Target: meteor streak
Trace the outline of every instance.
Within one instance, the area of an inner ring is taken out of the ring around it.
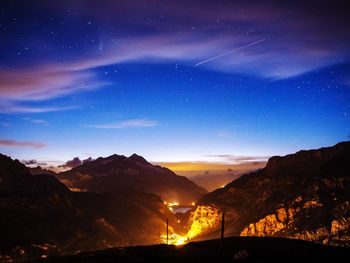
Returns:
[[[263,39],[261,39],[249,44],[239,47],[223,53],[218,55],[205,60],[197,63],[193,66],[195,67],[205,63],[209,62],[216,59],[230,54],[236,51],[238,51],[247,48],[251,46],[262,42],[266,40],[265,38]]]

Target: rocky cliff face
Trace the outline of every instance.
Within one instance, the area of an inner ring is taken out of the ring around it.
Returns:
[[[240,234],[242,236],[285,236],[293,238],[320,242],[324,244],[333,244],[350,245],[350,218],[346,217],[349,213],[349,208],[348,210],[349,202],[347,201],[339,206],[341,206],[341,213],[335,213],[333,218],[330,222],[323,224],[319,224],[314,227],[307,230],[299,228],[297,220],[305,214],[311,214],[313,209],[322,209],[322,204],[315,200],[311,200],[303,204],[302,207],[290,208],[287,209],[283,208],[278,209],[275,213],[268,215],[256,222],[250,224],[244,228]],[[340,208],[338,206],[335,210]]]
[[[273,236],[294,238],[314,241],[329,244],[350,245],[349,219],[350,215],[349,203],[350,199],[350,142],[344,142],[331,147],[308,151],[303,151],[283,157],[271,157],[265,169],[245,175],[229,184],[225,188],[217,190],[206,195],[200,200],[199,205],[204,206],[215,206],[217,210],[224,211],[230,215],[226,221],[226,235],[256,236]],[[197,216],[196,220],[205,221],[210,219],[203,214],[201,218]],[[213,225],[212,234],[217,235],[219,229]],[[205,237],[210,239],[210,230],[207,228]]]
[[[177,175],[168,169],[163,167],[153,165],[140,156],[134,154],[129,157],[118,155],[114,155],[104,158],[99,158],[74,168],[71,170],[58,174],[57,178],[71,189],[77,191],[83,191],[99,193],[105,192],[136,191],[151,193],[161,197],[164,201],[171,202],[176,202],[189,205],[193,202],[196,202],[206,191],[185,177]]]
[[[189,231],[187,235],[188,238],[192,239],[196,237],[201,234],[204,234],[209,231],[220,226],[221,217],[221,213],[219,209],[216,207],[212,205],[205,206],[203,205],[199,205],[195,210],[195,211],[191,213],[189,224],[190,228]]]
[[[249,224],[249,226],[245,227],[241,233],[239,234],[242,236],[269,236],[273,235],[278,232],[287,227],[288,223],[288,219],[286,211],[284,208],[283,208],[276,210],[276,214],[270,214],[261,219],[257,222]]]

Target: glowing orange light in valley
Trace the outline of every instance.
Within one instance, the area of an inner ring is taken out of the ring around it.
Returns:
[[[175,233],[173,233],[169,235],[168,245],[175,245],[177,246],[184,245],[188,240],[187,236],[183,236]],[[166,244],[167,242],[167,236],[165,235],[161,235],[162,242]]]

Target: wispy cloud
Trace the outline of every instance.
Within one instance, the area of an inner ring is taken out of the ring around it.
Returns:
[[[293,39],[278,41],[272,37],[267,37],[265,32],[260,32],[254,35],[243,35],[240,33],[234,33],[231,35],[223,34],[218,39],[212,31],[199,33],[197,32],[181,32],[181,34],[159,33],[148,36],[128,37],[120,38],[117,44],[106,43],[104,51],[97,56],[93,55],[88,58],[80,59],[66,66],[76,71],[88,70],[103,66],[129,62],[154,63],[178,61],[186,65],[190,66],[204,60],[221,52],[225,53],[231,50],[235,50],[254,42],[258,39],[265,38],[264,43],[248,48],[242,52],[233,53],[227,56],[205,64],[200,66],[207,69],[224,72],[252,74],[265,78],[277,79],[296,76],[321,67],[344,61],[345,50],[341,50],[335,51],[327,46],[315,48],[316,43],[311,43],[309,48],[304,47],[303,40],[299,40],[301,43],[293,41]],[[278,35],[282,29],[276,29]],[[218,32],[223,31],[219,27]],[[288,63],[282,63],[282,61],[288,61]],[[292,42],[295,46],[290,46]]]
[[[208,157],[212,158],[221,159],[222,161],[235,163],[254,162],[267,161],[270,156],[240,156],[228,154],[215,154],[213,155],[204,155],[204,157]]]
[[[67,95],[81,91],[87,91],[98,88],[107,84],[107,82],[98,81],[94,72],[87,70],[76,71],[67,65],[55,65],[47,64],[47,65],[31,69],[6,70],[2,69],[0,71],[0,99],[4,100],[0,108],[0,112],[7,113],[19,113],[23,112],[28,113],[37,113],[59,111],[72,109],[77,107],[70,106],[60,107],[61,106],[41,107],[28,105],[28,102],[36,102],[43,101]]]
[[[11,125],[11,123],[9,122],[0,122],[0,126],[5,127],[10,127]]]
[[[49,123],[45,120],[41,119],[32,119],[29,121],[35,124],[46,125]]]
[[[311,3],[296,4],[288,7],[280,5],[279,1],[269,1],[268,3],[239,1],[220,1],[216,4],[211,4],[188,0],[185,9],[182,3],[166,2],[161,9],[156,1],[149,1],[146,11],[138,1],[125,3],[119,1],[107,2],[100,4],[91,3],[80,6],[79,10],[89,17],[93,16],[100,24],[113,25],[113,29],[106,29],[104,33],[105,37],[100,40],[99,52],[91,52],[89,57],[77,60],[68,66],[77,72],[102,66],[126,62],[132,62],[155,63],[167,61],[175,61],[190,65],[197,64],[211,57],[215,57],[219,54],[230,54],[200,66],[211,70],[258,75],[267,78],[282,78],[296,76],[315,69],[344,61],[348,54],[349,35],[340,30],[349,15],[340,6],[319,4],[316,10]],[[137,18],[130,20],[130,12],[136,12],[142,14]],[[243,46],[248,48],[232,54],[228,52]],[[263,43],[253,46],[247,46],[266,38]],[[131,34],[119,34],[125,31],[125,25]],[[59,5],[55,5],[55,10],[63,7]],[[319,28],[328,28],[320,32]],[[150,22],[145,25],[145,19]],[[109,41],[114,38],[118,41]]]
[[[69,110],[73,109],[77,109],[77,107],[75,106],[63,106],[59,107],[55,106],[48,106],[50,107],[44,106],[38,106],[22,105],[19,103],[9,103],[7,102],[0,105],[0,112],[3,113],[39,113],[52,112]]]
[[[94,73],[90,72],[81,72],[65,71],[58,66],[52,65],[48,65],[46,66],[33,69],[0,71],[0,97],[17,101],[23,101],[44,100],[71,93],[80,89],[86,89],[91,87],[88,81],[94,77]]]
[[[127,120],[116,123],[105,124],[89,125],[85,125],[86,127],[104,129],[117,129],[134,128],[151,127],[159,125],[159,123],[158,122],[154,120],[144,119],[129,119],[131,120]]]
[[[23,120],[36,124],[41,125],[47,125],[48,123],[46,120],[42,119],[37,119],[27,118],[23,118]]]
[[[21,141],[5,139],[0,139],[0,146],[15,147],[19,147],[36,148],[42,148],[46,146],[46,144],[45,143],[29,141]]]
[[[28,68],[12,66],[12,60],[2,60],[0,71],[0,100],[7,105],[0,107],[0,111],[5,113],[22,112],[36,113],[72,109],[68,107],[29,107],[28,102],[48,100],[82,91],[87,91],[104,86],[109,83],[103,82],[98,74],[96,68],[128,62],[143,63],[153,63],[174,62],[192,66],[213,57],[217,58],[199,66],[208,70],[254,75],[265,78],[276,79],[297,76],[313,70],[346,61],[349,57],[350,35],[342,31],[349,18],[343,6],[318,4],[316,10],[312,3],[307,3],[284,6],[277,1],[262,2],[258,1],[253,4],[248,1],[220,1],[216,4],[211,4],[188,0],[185,6],[177,1],[164,3],[160,8],[158,1],[148,1],[147,9],[137,1],[108,1],[71,4],[80,11],[80,18],[94,17],[96,24],[105,25],[99,45],[94,44],[76,47],[73,57],[66,50],[56,54],[66,59],[56,64],[47,56],[42,56],[42,49],[33,55],[34,64]],[[10,36],[8,43],[15,43],[19,46],[33,38],[33,32],[23,26],[17,28],[21,38]],[[43,1],[39,4],[54,13],[66,12],[66,4]],[[4,49],[18,49],[17,45],[9,46],[5,43]],[[238,52],[230,52],[243,46],[248,47]],[[260,39],[267,39],[257,45],[250,46]],[[44,35],[39,42],[49,42]],[[82,30],[73,27],[81,23],[71,24],[73,29]],[[33,8],[27,8],[30,16]],[[136,13],[142,14],[136,17],[130,14]],[[221,57],[217,54],[228,54]]]
[[[222,138],[232,137],[233,133],[229,131],[219,131],[217,134],[218,137],[224,137]]]

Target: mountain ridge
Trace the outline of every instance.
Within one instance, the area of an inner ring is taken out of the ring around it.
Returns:
[[[222,188],[207,194],[198,201],[199,205],[191,218],[192,228],[191,233],[198,238],[209,238],[216,235],[219,231],[221,212],[226,211],[227,235],[266,236],[272,236],[304,239],[329,244],[350,245],[350,172],[348,163],[350,162],[350,142],[342,142],[331,147],[327,147],[315,150],[302,151],[283,157],[271,157],[266,167],[258,171],[244,175]],[[212,218],[210,226],[203,226],[199,222],[208,220],[205,213],[210,213]]]
[[[32,175],[27,167],[18,161],[0,154],[0,261],[8,256],[13,260],[20,260],[54,254],[58,255],[74,253],[78,251],[88,251],[117,246],[124,246],[162,243],[166,227],[166,217],[169,221],[169,232],[180,231],[176,218],[159,197],[152,194],[133,191],[122,191],[118,193],[97,193],[73,192],[51,175],[40,174]]]
[[[129,157],[115,154],[107,157],[100,157],[95,160],[88,162],[64,172],[57,174],[56,178],[72,189],[91,192],[116,192],[127,189],[156,194],[161,197],[164,201],[171,202],[176,202],[184,204],[190,204],[197,201],[207,191],[185,177],[177,175],[167,168],[156,165],[152,165],[141,156],[134,154]]]

